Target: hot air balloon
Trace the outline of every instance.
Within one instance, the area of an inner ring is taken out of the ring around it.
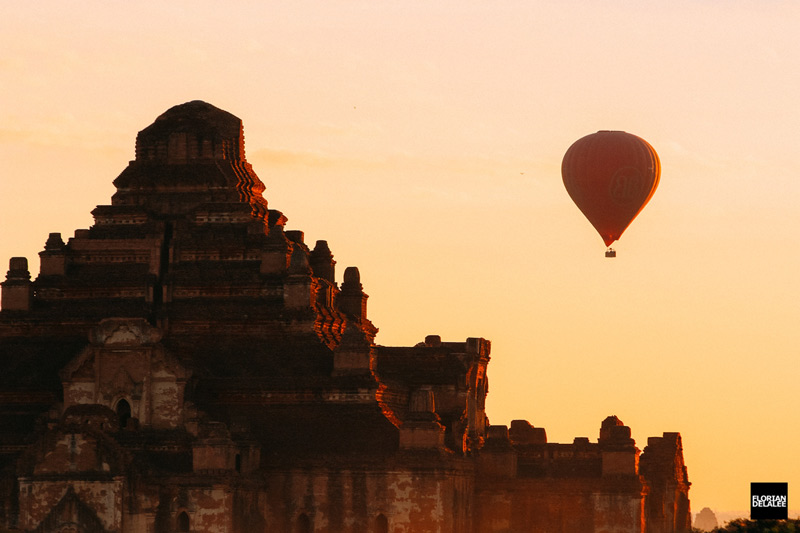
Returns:
[[[648,202],[658,186],[660,175],[660,162],[657,154],[651,145],[639,137],[622,131],[599,131],[581,138],[571,145],[564,156],[562,164],[562,174],[564,185],[573,201],[599,233],[607,247],[606,257],[615,257],[615,251],[609,246],[616,241]]]

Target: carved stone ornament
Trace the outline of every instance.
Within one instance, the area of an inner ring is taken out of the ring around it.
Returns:
[[[152,345],[160,341],[162,337],[162,333],[159,329],[152,326],[144,319],[107,318],[101,321],[99,325],[90,332],[90,342],[94,344],[107,346],[112,345],[130,346],[133,345]]]

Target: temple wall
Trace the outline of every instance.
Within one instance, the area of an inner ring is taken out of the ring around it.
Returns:
[[[629,487],[615,487],[603,481],[587,479],[518,479],[513,481],[481,484],[476,493],[475,533],[572,533],[581,532],[604,533],[640,533],[644,532],[643,496],[640,490],[633,490]]]
[[[309,470],[297,470],[269,474],[267,481],[265,516],[269,531],[293,532],[298,521],[308,519],[315,533],[373,532],[376,523],[384,518],[391,533],[464,533],[471,530],[470,509],[472,498],[472,481],[469,475],[433,471],[423,472],[407,470],[380,472],[351,471],[347,470],[335,471],[324,468]]]

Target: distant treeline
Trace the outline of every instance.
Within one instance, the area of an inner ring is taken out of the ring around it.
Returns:
[[[755,520],[737,519],[728,523],[724,526],[713,529],[711,533],[800,533],[800,519],[784,520]],[[694,528],[694,532],[700,533],[702,531]]]

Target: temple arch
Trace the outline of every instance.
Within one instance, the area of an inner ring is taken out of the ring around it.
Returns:
[[[176,528],[178,532],[190,532],[190,519],[187,513],[184,511],[177,516],[176,523]]]
[[[312,533],[311,521],[307,514],[301,513],[298,517],[295,526],[295,533]]]
[[[372,529],[373,533],[388,533],[389,529],[388,520],[385,515],[381,513],[376,516],[374,520],[373,528]]]
[[[115,410],[117,414],[119,422],[120,429],[125,429],[132,415],[131,405],[126,399],[122,398],[117,402]]]

